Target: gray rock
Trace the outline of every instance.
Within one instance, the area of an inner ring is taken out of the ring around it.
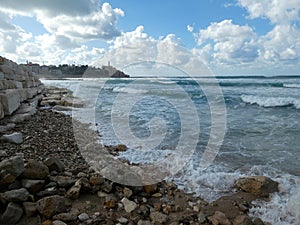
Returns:
[[[216,211],[213,216],[208,217],[208,220],[213,224],[231,225],[231,223],[227,217],[223,212],[217,211]]]
[[[36,203],[32,202],[23,202],[23,206],[25,213],[27,217],[30,217],[35,215],[37,211]]]
[[[42,191],[45,185],[45,180],[32,180],[24,179],[20,182],[22,183],[22,187],[26,188],[29,192],[34,194],[39,192]]]
[[[17,190],[7,191],[5,192],[0,194],[1,197],[6,200],[12,202],[23,202],[27,200],[29,196],[29,192],[24,188],[22,188]]]
[[[168,216],[162,213],[158,212],[152,212],[150,215],[150,219],[154,222],[152,223],[157,223],[155,222],[162,224],[166,223],[168,220]]]
[[[1,171],[4,170],[8,173],[9,173],[15,176],[16,177],[20,176],[24,171],[25,170],[23,158],[19,156],[17,156],[7,159],[4,160],[0,162],[0,169]]]
[[[52,222],[52,225],[67,225],[67,224],[59,220],[56,220]]]
[[[16,125],[13,123],[9,123],[5,125],[1,125],[0,128],[0,133],[3,133],[14,128]],[[1,108],[1,104],[0,107]],[[1,109],[0,110],[1,112]]]
[[[49,174],[49,170],[47,166],[37,161],[33,160],[29,160],[27,164],[25,166],[25,170],[23,174],[24,179],[25,178],[32,179],[41,179],[39,180],[46,178]]]
[[[154,224],[150,221],[144,220],[139,220],[137,224],[138,225],[152,225]]]
[[[63,162],[60,160],[56,158],[52,157],[47,159],[46,159],[44,163],[45,163],[45,164],[49,169],[51,171],[63,172],[65,170],[65,166]]]
[[[20,144],[23,143],[23,135],[20,133],[16,132],[8,135],[3,135],[1,138],[1,140],[12,143],[16,144]]]
[[[9,90],[5,90],[5,92],[4,93],[0,93],[0,106],[1,104],[3,109],[4,115],[12,115],[12,113],[18,109],[20,105],[21,100],[20,98],[19,91],[16,89],[13,89]]]
[[[53,220],[60,220],[66,222],[75,221],[77,219],[77,215],[74,213],[61,213],[59,214],[58,214],[54,216],[53,215]]]
[[[23,214],[23,210],[18,204],[11,202],[10,202],[7,207],[5,211],[1,217],[0,218],[0,224],[16,224],[21,218]]]
[[[130,198],[131,197],[133,193],[132,190],[126,187],[123,189],[123,193],[126,198]]]
[[[137,208],[137,204],[135,202],[131,201],[126,198],[123,198],[121,201],[124,206],[125,211],[128,213],[129,213],[136,209]]]
[[[250,218],[246,215],[240,215],[236,217],[233,221],[233,225],[253,225],[253,224]]]
[[[67,209],[66,203],[66,199],[64,197],[56,195],[52,196],[51,196],[40,199],[37,203],[37,209],[41,215],[45,216],[46,218],[50,218],[56,214],[62,213],[66,211]]]
[[[66,176],[51,176],[49,181],[56,182],[59,187],[69,188],[70,187],[75,184],[76,180],[70,177]]]
[[[81,213],[78,217],[78,219],[82,222],[83,222],[89,219],[89,215],[85,213]]]
[[[80,193],[81,187],[81,185],[75,185],[73,186],[67,191],[66,196],[67,198],[72,199],[73,199],[73,200],[78,198]]]

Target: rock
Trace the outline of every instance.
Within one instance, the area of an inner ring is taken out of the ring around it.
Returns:
[[[60,220],[65,222],[69,222],[74,221],[77,219],[77,215],[74,213],[62,213],[58,214],[54,216],[53,215],[53,220]]]
[[[47,159],[46,159],[44,163],[49,169],[51,171],[63,172],[65,170],[65,166],[63,162],[60,160],[56,158],[52,157]]]
[[[245,192],[250,193],[259,197],[268,197],[270,193],[277,192],[278,192],[278,182],[276,182],[267,177],[261,176],[251,176],[253,177],[248,177],[239,179],[236,183],[236,188]]]
[[[253,225],[252,221],[251,220],[248,216],[244,215],[239,215],[241,216],[238,216],[234,219],[233,224],[234,225]]]
[[[124,206],[125,211],[128,213],[132,212],[133,211],[137,208],[137,204],[135,202],[128,200],[126,197],[121,200],[121,201]]]
[[[92,186],[99,185],[101,185],[104,181],[105,179],[102,177],[93,176],[91,177],[90,177],[89,181]]]
[[[216,211],[213,216],[208,217],[208,220],[214,225],[231,225],[231,223],[225,214],[219,211]]]
[[[89,219],[89,215],[86,213],[80,213],[82,214],[78,215],[78,219],[82,222],[87,221]]]
[[[52,222],[52,225],[67,225],[67,224],[59,220],[56,220]]]
[[[59,187],[68,188],[72,187],[71,186],[75,184],[76,180],[71,177],[67,176],[51,176],[49,181],[56,182]]]
[[[121,152],[125,152],[127,150],[127,146],[123,144],[118,144],[116,147],[116,151]]]
[[[20,98],[19,91],[16,89],[11,89],[9,90],[5,90],[5,91],[0,93],[0,105],[2,105],[2,110],[3,108],[4,115],[9,116],[7,115],[12,115],[12,113],[16,111],[20,106],[21,99]]]
[[[149,185],[143,186],[143,190],[148,194],[151,194],[157,191],[157,184],[151,184],[153,185]]]
[[[40,213],[41,214],[47,218],[50,218],[56,214],[62,213],[66,211],[67,209],[66,202],[65,204],[66,199],[63,197],[62,196],[54,195],[55,196],[51,196],[40,199],[37,203],[37,209]]]
[[[107,195],[105,198],[105,207],[109,209],[117,207],[116,206],[116,202],[117,200],[115,196],[113,195]]]
[[[157,198],[163,197],[162,196],[162,194],[160,193],[156,193],[152,195],[152,197]]]
[[[15,144],[19,144],[23,143],[23,135],[20,133],[16,132],[8,135],[3,135],[1,138],[1,140],[9,142]]]
[[[80,193],[81,187],[81,185],[76,185],[72,186],[68,191],[67,190],[66,197],[73,200],[78,198]]]
[[[126,187],[123,189],[123,193],[126,198],[130,198],[131,197],[133,193],[132,190]]]
[[[27,200],[29,196],[29,192],[24,188],[22,188],[20,189],[8,191],[5,192],[0,194],[1,198],[5,199],[6,201],[15,202],[23,202]]]
[[[21,219],[16,225],[41,225],[42,223],[42,221],[39,215],[38,216],[30,217],[23,216]]]
[[[99,191],[98,190],[97,195],[99,198],[103,198],[108,196],[108,194],[104,192]]]
[[[0,218],[0,224],[16,224],[21,218],[23,214],[23,210],[18,204],[11,202],[10,202],[7,207],[5,211],[1,217]]]
[[[144,220],[139,220],[137,224],[138,225],[152,225],[154,224],[150,221]]]
[[[25,170],[23,158],[19,156],[17,156],[7,159],[4,160],[0,162],[0,168],[1,172],[3,170],[15,176],[16,177],[20,176],[24,171]]]
[[[124,224],[128,222],[128,219],[124,217],[120,217],[122,218],[116,219],[120,222],[118,223]]]
[[[16,177],[14,175],[10,174],[0,174],[0,188],[5,188],[10,185],[14,183],[15,183],[16,179]]]
[[[26,188],[30,193],[34,194],[39,192],[42,191],[45,185],[45,180],[32,180],[24,179],[20,182],[22,183],[22,187]]]
[[[265,225],[265,223],[259,218],[254,218],[252,222],[253,224],[254,225]]]
[[[52,110],[61,112],[68,111],[72,111],[72,108],[70,107],[58,105],[55,105],[52,109]]]
[[[23,202],[23,206],[25,213],[27,217],[30,217],[35,215],[37,211],[36,203],[30,202]]]
[[[154,224],[157,223],[161,224],[165,224],[168,220],[168,216],[162,213],[158,212],[153,212],[150,214],[150,218]]]
[[[0,150],[0,157],[6,157],[7,156],[7,152],[4,150]]]
[[[25,178],[32,179],[37,179],[41,180],[45,178],[49,175],[49,170],[47,166],[37,161],[33,160],[29,160],[27,164],[25,166],[25,170],[23,174],[24,179]]]
[[[3,133],[14,128],[16,125],[13,123],[9,123],[5,125],[0,125],[0,133]],[[0,115],[1,113],[1,103],[0,105]],[[1,115],[0,117],[1,119]]]

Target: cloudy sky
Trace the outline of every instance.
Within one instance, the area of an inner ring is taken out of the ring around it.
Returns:
[[[264,75],[300,74],[300,0],[185,0],[153,0],[149,1],[133,0],[120,1],[116,0],[100,1],[96,0],[0,0],[0,55],[24,64],[27,60],[42,64],[81,64],[98,65],[105,56],[110,55],[115,65],[125,65],[141,60],[155,60],[177,65],[192,65],[190,54],[198,58],[216,74],[241,74]]]

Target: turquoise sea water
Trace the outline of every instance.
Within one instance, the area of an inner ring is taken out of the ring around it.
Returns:
[[[196,129],[181,129],[192,127],[199,126],[200,132],[196,134],[199,139],[196,143],[195,150],[189,162],[175,175],[169,178],[187,191],[194,192],[207,200],[211,201],[222,195],[232,192],[234,181],[241,176],[250,175],[266,175],[280,182],[280,193],[274,195],[270,202],[257,202],[258,208],[250,212],[274,224],[300,224],[300,163],[300,77],[217,77],[218,87],[211,78],[154,78],[104,79],[57,80],[48,80],[42,81],[47,85],[54,85],[69,88],[86,101],[86,108],[78,110],[75,115],[84,122],[93,122],[101,135],[101,142],[107,145],[112,145],[120,143],[120,137],[118,129],[125,130],[129,128],[132,135],[132,143],[129,139],[130,150],[120,156],[136,163],[148,163],[157,161],[174,151],[181,142],[182,135],[187,146],[194,141]],[[211,101],[224,102],[226,126],[223,143],[216,157],[205,171],[199,169],[200,162],[210,137],[214,125]],[[223,95],[216,94],[215,98],[209,98],[204,87],[210,87],[210,91],[220,87]],[[144,140],[151,144],[151,151],[141,151],[145,146],[141,144]],[[119,123],[115,127],[114,122],[123,117],[128,119],[127,123]],[[152,132],[157,132],[161,137],[158,143],[152,137]],[[196,109],[197,118],[191,112]]]

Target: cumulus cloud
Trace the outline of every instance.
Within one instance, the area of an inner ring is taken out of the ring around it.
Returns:
[[[282,0],[238,0],[238,4],[249,12],[249,16],[251,19],[258,18],[264,18],[269,19],[272,23],[276,24],[289,23],[293,21],[299,20],[300,0],[290,0],[286,1]]]

